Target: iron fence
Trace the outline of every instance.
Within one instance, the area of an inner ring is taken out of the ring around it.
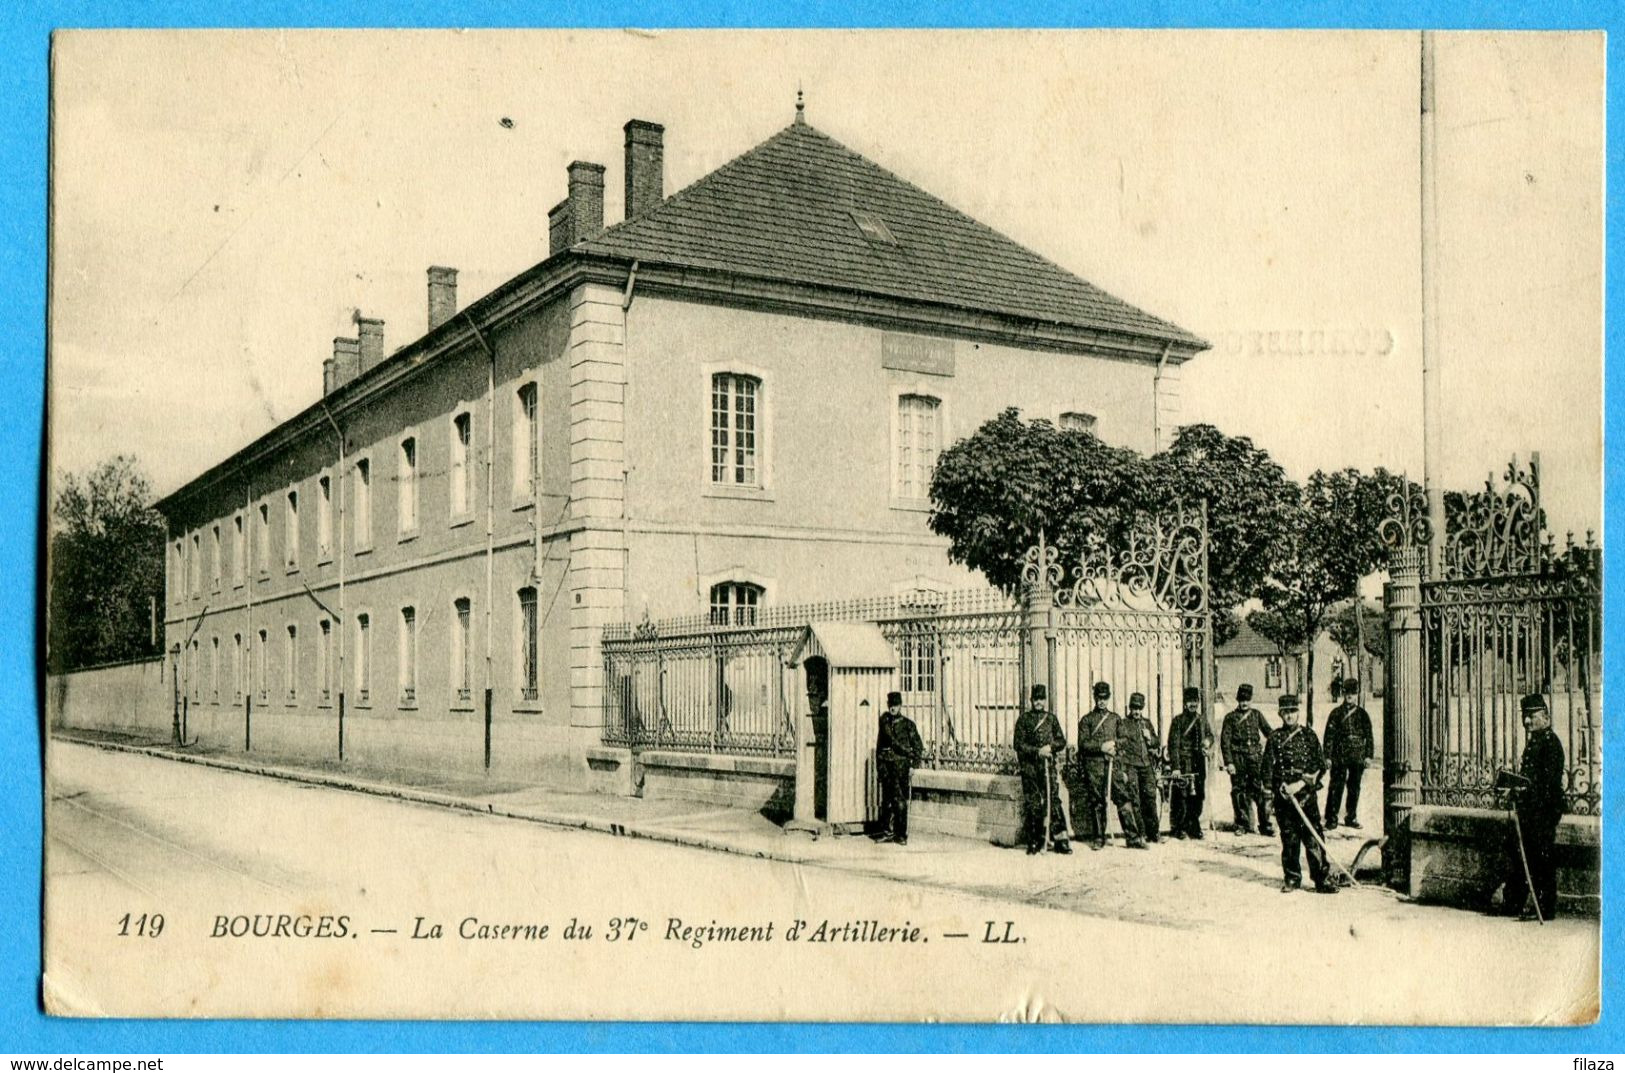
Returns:
[[[712,623],[706,615],[606,628],[602,643],[606,683],[602,740],[611,745],[757,755],[789,755],[795,747],[796,706],[805,704],[799,670],[789,664],[806,626],[819,621],[871,621],[893,645],[899,661],[895,682],[926,744],[927,765],[994,772],[1013,769],[1014,757],[1010,742],[1022,692],[1020,613],[1017,603],[991,589],[760,608],[755,624],[741,626]]]
[[[1597,815],[1601,792],[1600,599],[1592,579],[1582,576],[1533,575],[1513,578],[1449,579],[1422,584],[1422,643],[1426,703],[1421,726],[1423,802],[1434,804],[1495,807],[1495,772],[1519,765],[1525,740],[1521,719],[1521,697],[1537,693],[1546,699],[1554,730],[1565,748],[1568,813]]]

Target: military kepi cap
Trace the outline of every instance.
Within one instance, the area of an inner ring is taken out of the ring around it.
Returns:
[[[1354,695],[1358,694],[1360,687],[1360,683],[1358,679],[1351,677],[1343,680],[1342,685],[1343,691],[1345,695]]]
[[[1201,691],[1198,687],[1192,686],[1187,686],[1183,691],[1183,700],[1187,702],[1194,701],[1200,701],[1202,696]]]
[[[1531,694],[1523,697],[1520,705],[1522,714],[1530,714],[1536,712],[1546,712],[1549,708],[1542,694]]]
[[[1237,687],[1236,697],[1237,701],[1241,702],[1250,701],[1253,697],[1253,685],[1244,683]]]
[[[1093,696],[1097,699],[1108,699],[1111,695],[1111,688],[1109,684],[1103,681],[1099,681],[1094,684],[1093,689]]]
[[[1278,699],[1278,708],[1283,711],[1294,711],[1298,710],[1300,706],[1298,696],[1294,694],[1281,694]]]
[[[901,705],[903,697],[900,691],[890,691],[887,695],[886,702],[888,706],[896,706]]]
[[[1035,684],[1031,687],[1030,696],[1032,701],[1047,700],[1047,687],[1043,684]]]
[[[1146,701],[1144,694],[1139,692],[1135,692],[1130,695],[1129,702],[1129,707],[1131,710],[1136,709],[1144,709]]]

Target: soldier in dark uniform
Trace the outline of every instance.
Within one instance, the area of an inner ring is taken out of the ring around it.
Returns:
[[[1064,731],[1055,715],[1047,710],[1047,688],[1040,683],[1032,686],[1030,707],[1019,716],[1014,729],[1014,744],[1023,792],[1023,835],[1029,856],[1041,852],[1045,844],[1045,813],[1049,813],[1049,838],[1053,852],[1064,854],[1071,852],[1067,834],[1064,807],[1059,794],[1058,767],[1067,745]]]
[[[1221,757],[1232,782],[1231,796],[1235,819],[1234,831],[1237,835],[1254,832],[1253,810],[1257,810],[1257,833],[1273,837],[1269,808],[1271,793],[1268,789],[1263,766],[1264,746],[1272,731],[1263,714],[1249,705],[1254,687],[1243,682],[1237,689],[1237,707],[1225,716],[1220,733]]]
[[[1325,811],[1325,828],[1333,831],[1338,825],[1339,806],[1343,801],[1346,788],[1345,826],[1358,829],[1358,806],[1362,774],[1366,765],[1374,756],[1374,736],[1370,717],[1366,710],[1358,705],[1359,681],[1353,677],[1342,681],[1343,702],[1329,713],[1324,731],[1324,747],[1330,772]]]
[[[1337,893],[1338,888],[1330,875],[1328,862],[1320,841],[1323,837],[1317,793],[1326,764],[1321,746],[1312,729],[1299,724],[1298,697],[1284,693],[1278,703],[1282,725],[1270,738],[1265,750],[1265,768],[1275,799],[1275,808],[1282,842],[1283,892],[1300,889],[1302,882],[1300,847],[1308,859],[1311,877],[1318,893]]]
[[[1557,829],[1565,808],[1565,755],[1561,742],[1551,728],[1545,697],[1535,693],[1521,699],[1521,714],[1527,737],[1520,765],[1520,784],[1515,801],[1518,826],[1509,830],[1508,847],[1509,860],[1502,912],[1513,916],[1524,913],[1531,880],[1541,918],[1551,920],[1557,913],[1557,895],[1555,845]],[[1526,880],[1515,840],[1520,829],[1530,877]],[[1534,914],[1525,914],[1524,919],[1532,919]]]
[[[1147,843],[1159,842],[1160,836],[1160,808],[1156,762],[1161,748],[1156,729],[1145,715],[1145,696],[1136,691],[1130,697],[1127,715],[1119,721],[1119,734],[1116,760],[1122,769],[1128,798],[1134,805],[1142,836]]]
[[[912,769],[918,765],[923,757],[923,743],[914,722],[902,710],[902,694],[892,690],[887,696],[887,707],[880,717],[876,751],[876,764],[881,796],[879,823],[881,832],[878,841],[906,845],[908,840],[908,806],[911,789]]]
[[[1189,782],[1174,781],[1170,795],[1170,827],[1173,838],[1203,839],[1201,818],[1205,797],[1205,779],[1207,758],[1215,740],[1212,729],[1201,710],[1201,690],[1193,686],[1185,689],[1183,695],[1183,710],[1174,717],[1169,729],[1166,753],[1173,776],[1190,776]]]
[[[1115,802],[1128,847],[1144,849],[1134,805],[1121,767],[1116,761],[1120,737],[1120,717],[1109,708],[1110,685],[1099,681],[1092,689],[1096,707],[1079,719],[1077,745],[1079,756],[1077,768],[1078,790],[1073,796],[1074,827],[1079,837],[1088,839],[1092,849],[1104,848],[1107,836],[1107,807]]]

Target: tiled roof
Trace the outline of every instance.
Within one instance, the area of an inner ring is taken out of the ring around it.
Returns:
[[[1261,657],[1272,658],[1281,654],[1275,644],[1262,636],[1242,618],[1238,623],[1238,630],[1236,634],[1215,649],[1216,658],[1235,657]]]
[[[795,123],[642,215],[611,228],[577,247],[594,253],[745,274],[990,312],[1020,318],[1165,340],[1202,350],[1208,345],[1189,332],[1118,299],[889,172],[807,124]],[[879,219],[885,228],[876,230],[863,214]]]

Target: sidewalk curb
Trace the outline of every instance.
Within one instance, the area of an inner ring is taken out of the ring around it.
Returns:
[[[748,847],[723,839],[646,824],[624,822],[567,813],[499,808],[453,795],[292,768],[180,752],[168,746],[147,746],[82,738],[69,734],[55,733],[52,739],[114,752],[129,753],[302,784],[319,786],[474,814],[495,816],[567,830],[579,830],[727,853],[742,857],[771,860],[790,864],[831,866],[854,873],[896,881],[904,881],[888,872],[851,867],[847,864],[810,858],[792,852]]]

